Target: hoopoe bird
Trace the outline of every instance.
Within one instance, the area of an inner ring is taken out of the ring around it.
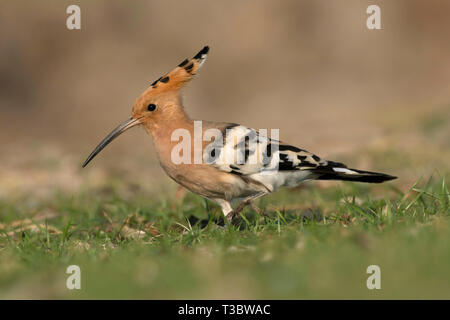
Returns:
[[[273,192],[282,187],[294,187],[307,180],[341,180],[374,183],[379,183],[397,178],[388,174],[352,169],[342,163],[325,160],[303,149],[284,143],[255,130],[239,124],[207,121],[194,121],[187,114],[183,106],[180,90],[189,82],[204,63],[210,48],[206,46],[191,59],[185,59],[175,69],[156,80],[137,99],[132,109],[132,116],[117,127],[99,143],[83,164],[83,168],[105,147],[122,133],[133,127],[141,125],[152,136],[157,154],[161,165],[169,177],[187,189],[216,203],[220,206],[225,217],[230,221],[247,205],[254,207],[253,200]],[[212,133],[209,138],[204,136],[199,139],[187,139],[183,134],[195,136],[200,123],[202,132]],[[187,147],[181,150],[179,139],[182,135]],[[231,202],[235,199],[241,200],[236,208],[232,209]]]

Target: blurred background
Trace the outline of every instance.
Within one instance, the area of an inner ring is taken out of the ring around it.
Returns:
[[[450,2],[438,0],[349,0],[345,1],[313,0],[256,1],[94,0],[48,1],[2,0],[0,8],[0,298],[137,298],[340,298],[448,298],[450,243],[446,191],[439,177],[450,178]],[[373,186],[326,181],[306,183],[301,190],[284,190],[261,200],[262,206],[303,220],[292,225],[268,224],[239,232],[192,231],[186,234],[180,226],[181,217],[219,212],[209,208],[199,197],[187,194],[183,202],[176,202],[177,187],[159,167],[151,139],[142,128],[133,128],[110,145],[83,170],[81,164],[100,140],[129,115],[136,98],[156,79],[199,51],[205,44],[211,47],[207,62],[184,91],[185,108],[193,118],[241,123],[254,128],[279,128],[281,140],[350,166],[399,176],[393,183]],[[366,267],[372,263],[383,267],[383,290],[381,295],[366,289]],[[71,263],[83,267],[83,290],[77,293],[67,291],[65,269]],[[66,29],[67,7],[73,3],[81,7],[81,30]],[[367,7],[373,3],[381,7],[381,30],[366,29]],[[349,201],[378,214],[376,223],[365,223],[348,205]],[[304,222],[303,215],[323,212],[323,222]],[[432,191],[423,186],[431,175],[434,179]],[[407,191],[420,179],[420,193]],[[407,207],[407,214],[400,213],[400,206]],[[329,220],[338,215],[343,221]]]
[[[156,192],[164,185],[173,184],[159,168],[150,137],[141,129],[134,129],[122,136],[100,154],[89,167],[81,171],[81,163],[101,139],[120,122],[129,117],[134,100],[157,78],[206,45],[212,47],[207,63],[184,92],[186,109],[191,116],[199,119],[237,122],[256,128],[280,128],[281,139],[326,157],[368,170],[382,170],[402,177],[395,183],[406,188],[422,176],[435,172],[448,173],[450,154],[450,43],[448,39],[450,3],[439,1],[373,1],[355,0],[343,2],[322,0],[288,1],[173,1],[28,1],[16,0],[0,2],[0,154],[0,196],[9,197],[19,193],[44,196],[56,191],[74,192],[85,183],[93,185],[102,183],[102,178],[114,175]],[[81,6],[81,30],[68,30],[66,9],[71,3]],[[366,9],[371,3],[381,6],[381,30],[368,30]]]

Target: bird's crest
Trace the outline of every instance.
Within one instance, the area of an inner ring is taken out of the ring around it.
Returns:
[[[202,66],[206,59],[209,49],[208,45],[203,48],[194,57],[190,59],[186,59],[180,63],[177,67],[168,73],[162,76],[151,84],[150,88],[148,93],[157,94],[172,91],[177,91],[193,78],[198,69]]]

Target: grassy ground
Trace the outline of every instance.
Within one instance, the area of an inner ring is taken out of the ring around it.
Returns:
[[[241,227],[219,228],[212,222],[203,230],[186,219],[193,216],[199,219],[218,216],[219,208],[192,194],[187,194],[182,201],[176,195],[175,188],[147,151],[118,159],[106,153],[91,167],[81,170],[82,154],[74,157],[60,150],[37,145],[2,153],[4,157],[0,163],[0,298],[289,298],[358,298],[367,299],[390,298],[450,298],[450,200],[448,182],[450,178],[450,118],[448,105],[436,111],[410,106],[407,115],[389,110],[379,111],[370,117],[382,131],[380,135],[337,157],[327,154],[322,155],[358,168],[384,172],[399,176],[398,180],[379,185],[333,182],[310,182],[297,189],[285,189],[261,199],[258,204],[267,215],[260,217],[250,209],[245,209]],[[81,290],[66,289],[67,267],[73,264],[81,268]],[[381,269],[381,290],[369,290],[366,285],[368,265],[378,265]]]
[[[181,202],[170,195],[149,197],[144,191],[123,192],[114,181],[97,190],[82,190],[74,194],[61,192],[57,196],[31,204],[26,196],[0,200],[0,298],[260,298],[290,299],[313,298],[450,298],[450,228],[449,191],[444,176],[436,174],[430,178],[420,180],[407,191],[400,191],[394,184],[374,185],[344,183],[310,184],[300,189],[283,190],[260,200],[259,206],[265,209],[266,216],[258,216],[250,209],[245,209],[241,227],[218,228],[212,221],[203,231],[198,225],[191,225],[186,217],[191,215],[201,219],[219,215],[219,208],[189,193]],[[73,263],[81,268],[81,290],[67,290],[65,269]],[[377,264],[381,269],[381,290],[368,290],[366,267]]]

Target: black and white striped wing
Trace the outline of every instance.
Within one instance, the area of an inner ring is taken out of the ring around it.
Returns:
[[[222,132],[223,136],[222,139],[217,139],[205,148],[204,157],[205,162],[212,165],[222,171],[240,175],[251,175],[267,171],[291,171],[324,169],[331,166],[346,168],[343,164],[327,161],[307,151],[281,142],[270,138],[266,135],[253,129],[240,125],[228,125]]]

